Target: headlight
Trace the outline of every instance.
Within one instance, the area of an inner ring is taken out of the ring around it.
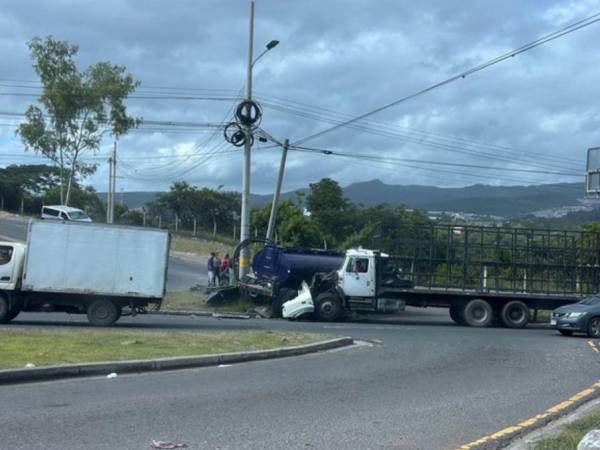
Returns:
[[[586,314],[585,312],[570,312],[572,313],[568,313],[567,316],[569,318],[577,318],[582,316]]]

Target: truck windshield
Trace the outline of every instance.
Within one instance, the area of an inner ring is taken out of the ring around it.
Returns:
[[[11,260],[13,251],[13,248],[9,246],[0,246],[0,265],[8,264]]]

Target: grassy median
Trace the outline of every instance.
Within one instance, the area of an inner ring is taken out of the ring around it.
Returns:
[[[190,253],[204,256],[208,256],[212,252],[218,252],[222,258],[229,252],[230,256],[233,252],[233,246],[228,245],[217,241],[212,241],[200,238],[185,237],[176,235],[171,239],[171,251]]]
[[[535,443],[532,447],[533,450],[576,450],[579,443],[586,433],[594,429],[600,429],[600,411],[597,411],[581,419],[567,425],[559,435],[555,437],[544,439]]]
[[[312,343],[328,338],[322,335],[303,333],[290,333],[267,331],[253,331],[210,333],[172,332],[137,332],[114,330],[63,330],[57,331],[35,330],[0,330],[0,340],[2,348],[0,352],[0,369],[24,367],[27,363],[38,366],[103,361],[137,359],[147,359],[163,357],[203,355],[268,349]]]
[[[235,301],[225,303],[221,305],[207,305],[204,301],[205,294],[203,289],[196,291],[168,292],[166,295],[161,306],[161,311],[184,311],[221,312],[244,313],[252,310],[257,306],[249,301],[241,298]]]

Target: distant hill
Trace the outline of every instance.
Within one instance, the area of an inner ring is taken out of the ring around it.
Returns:
[[[584,188],[583,183],[563,183],[527,186],[501,186],[475,185],[458,188],[441,188],[432,186],[410,185],[388,185],[379,180],[354,183],[344,188],[345,195],[350,201],[367,206],[374,206],[382,204],[399,205],[433,211],[443,211],[462,212],[510,217],[526,215],[537,211],[576,205],[583,196]],[[131,208],[141,207],[146,203],[155,199],[159,192],[124,192],[123,201]],[[262,206],[272,201],[272,195],[253,195],[252,202],[254,206]],[[282,192],[282,199],[296,199],[296,191]],[[117,201],[121,200],[120,192],[117,196]],[[104,200],[107,194],[100,194]]]
[[[584,183],[563,183],[527,186],[501,186],[475,185],[458,188],[441,188],[432,186],[410,185],[388,185],[379,180],[354,183],[344,188],[345,195],[350,201],[367,206],[374,206],[382,204],[399,205],[433,211],[444,211],[463,212],[511,217],[528,214],[541,210],[577,205],[584,192]],[[272,196],[255,196],[255,204],[264,204],[271,201]],[[288,192],[281,195],[285,199],[295,199],[295,192]]]

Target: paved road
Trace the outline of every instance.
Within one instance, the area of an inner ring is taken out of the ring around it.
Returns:
[[[205,260],[195,258],[188,258],[181,256],[172,255],[169,260],[168,276],[167,281],[167,289],[169,292],[182,291],[186,291],[197,284],[208,285],[208,279]],[[25,241],[27,234],[27,221],[15,218],[0,218],[0,241],[2,235],[12,239]]]
[[[22,449],[100,448],[147,449],[151,439],[178,439],[195,449],[419,449],[426,450],[451,449],[535,415],[596,382],[600,376],[598,356],[590,349],[585,338],[564,338],[542,327],[521,330],[464,328],[453,325],[442,310],[429,309],[407,311],[395,324],[375,323],[342,323],[330,324],[268,320],[219,320],[208,318],[149,316],[122,319],[118,329],[175,330],[206,332],[246,329],[280,329],[352,336],[357,339],[382,341],[378,344],[294,358],[239,364],[231,366],[125,376],[110,380],[103,377],[0,387],[0,405],[0,424],[3,448]],[[22,314],[9,328],[16,331],[29,327],[70,328],[87,326],[83,317],[54,314]]]

